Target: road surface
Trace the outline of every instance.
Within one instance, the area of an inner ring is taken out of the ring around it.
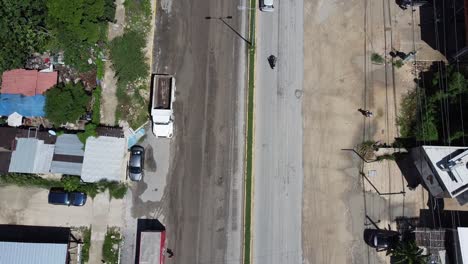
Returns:
[[[242,208],[244,143],[244,104],[246,77],[245,69],[247,48],[245,42],[219,20],[206,20],[205,16],[232,16],[228,23],[241,34],[245,35],[247,14],[248,10],[242,10],[237,7],[245,4],[241,1],[212,0],[190,1],[178,1],[165,0],[157,2],[157,12],[154,48],[153,73],[174,74],[176,79],[175,124],[175,135],[171,144],[171,156],[167,184],[163,197],[164,222],[167,228],[168,247],[174,250],[174,263],[241,263]]]
[[[253,263],[287,264],[302,264],[301,233],[302,187],[303,181],[302,152],[302,117],[301,113],[303,68],[303,39],[302,0],[284,0],[274,2],[275,9],[273,13],[269,13],[257,11],[256,79],[255,88],[255,122],[254,177],[253,226]],[[276,69],[271,69],[267,61],[267,57],[272,54],[278,57]]]

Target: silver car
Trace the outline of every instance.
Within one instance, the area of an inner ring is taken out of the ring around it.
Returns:
[[[129,178],[133,181],[139,181],[141,180],[143,176],[144,164],[144,149],[142,146],[136,145],[130,148],[131,153],[129,162],[128,167],[128,172]]]

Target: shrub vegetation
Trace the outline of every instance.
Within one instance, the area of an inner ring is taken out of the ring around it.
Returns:
[[[122,241],[122,237],[120,233],[117,228],[108,228],[104,241],[102,251],[102,256],[105,263],[113,264],[117,264],[118,263],[120,242]]]
[[[0,184],[7,185],[14,185],[28,187],[36,187],[48,189],[55,187],[61,187],[68,191],[78,191],[83,192],[93,198],[99,193],[109,190],[110,198],[121,199],[125,196],[127,188],[127,184],[116,182],[111,182],[103,180],[95,183],[86,183],[82,182],[79,176],[64,175],[60,180],[54,179],[48,179],[32,174],[8,173],[0,176]]]

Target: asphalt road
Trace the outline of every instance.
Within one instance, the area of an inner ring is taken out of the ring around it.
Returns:
[[[244,149],[244,103],[246,79],[245,67],[246,51],[245,43],[220,20],[206,20],[205,16],[234,16],[228,23],[245,36],[247,11],[238,8],[243,2],[222,0],[182,1],[158,1],[154,49],[153,72],[172,74],[176,76],[175,128],[175,136],[172,140],[170,165],[166,188],[163,195],[167,201],[163,205],[168,238],[168,247],[174,250],[173,263],[241,263],[241,258],[243,153]]]
[[[302,0],[274,1],[275,10],[272,14],[258,11],[257,33],[255,103],[254,189],[253,214],[253,263],[290,264],[302,263],[301,232],[302,191],[303,181],[302,152],[302,117],[301,113],[303,69],[303,15]],[[277,64],[275,69],[271,69],[267,61],[267,57],[272,54],[277,56]]]

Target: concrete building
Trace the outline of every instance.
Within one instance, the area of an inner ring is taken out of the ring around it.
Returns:
[[[468,148],[464,147],[430,146],[422,146],[417,148],[412,149],[410,153],[414,161],[414,163],[425,185],[430,193],[437,198],[456,198],[461,205],[468,203]]]
[[[91,137],[87,139],[82,168],[81,177],[84,182],[97,182],[101,180],[114,181],[120,181],[124,179],[122,173],[126,164],[124,161],[126,149],[126,141],[124,138],[120,138],[104,136],[98,137]]]

